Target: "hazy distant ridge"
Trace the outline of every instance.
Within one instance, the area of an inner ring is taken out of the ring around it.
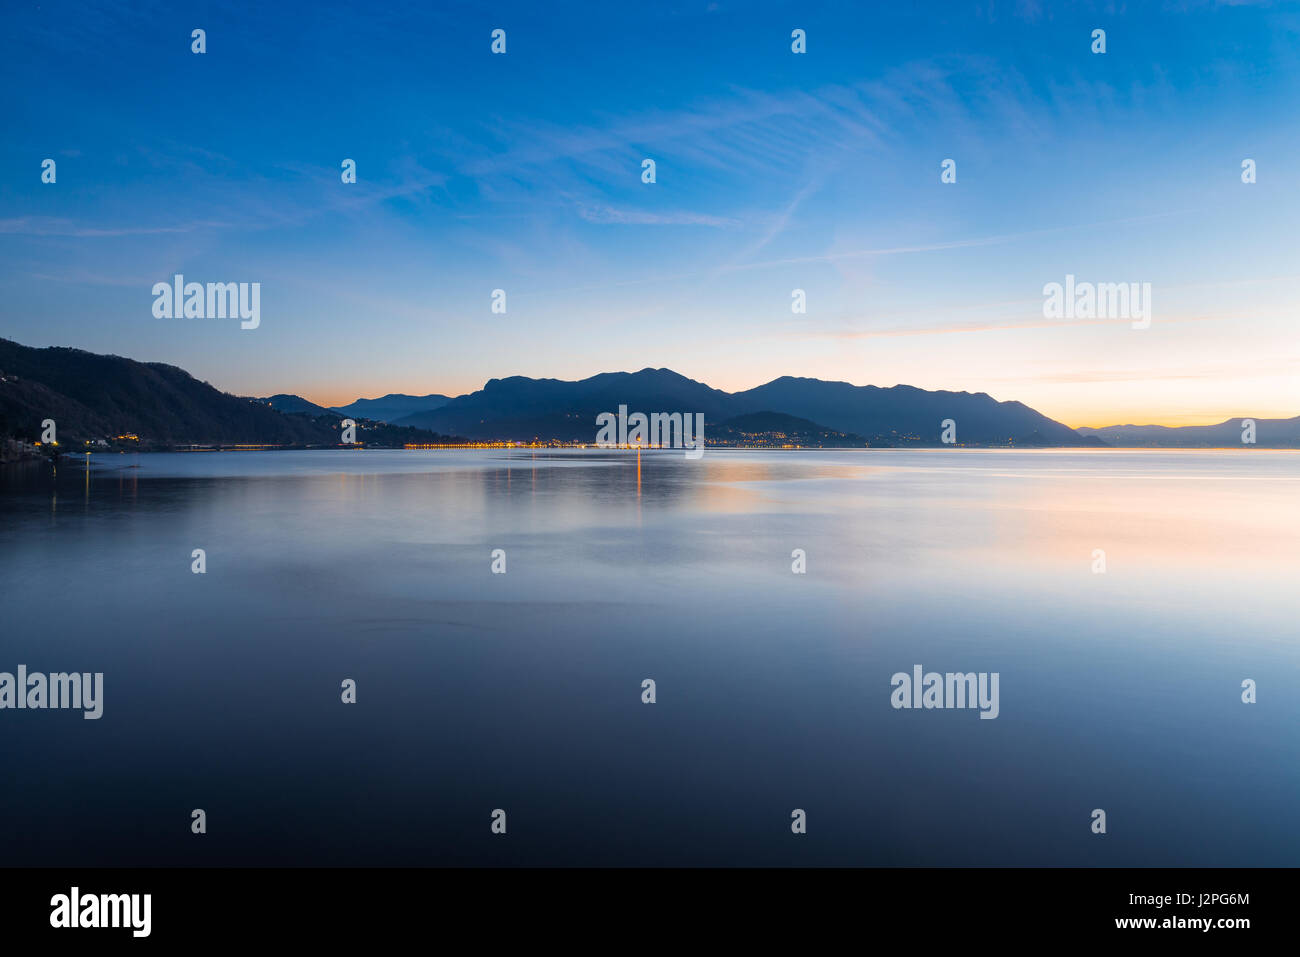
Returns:
[[[422,412],[435,410],[444,406],[451,401],[450,397],[439,394],[416,396],[394,393],[375,399],[360,398],[345,406],[332,407],[332,411],[349,416],[359,416],[382,422],[393,422],[406,416]]]
[[[1221,447],[1239,447],[1243,445],[1243,418],[1233,418],[1217,424],[1204,426],[1170,427],[1155,425],[1116,425],[1097,429],[1082,427],[1077,430],[1080,435],[1097,437],[1111,445],[1130,447],[1202,448]],[[1300,416],[1287,419],[1255,419],[1255,444],[1260,447],[1281,448],[1300,448]]]

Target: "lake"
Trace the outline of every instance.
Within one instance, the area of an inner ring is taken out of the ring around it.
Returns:
[[[469,451],[312,451],[112,455],[0,470],[0,672],[103,672],[102,718],[85,721],[78,710],[0,710],[0,857],[15,865],[1243,865],[1300,865],[1300,652],[1300,453],[1268,451],[709,451],[701,458],[624,451],[502,449]],[[892,675],[923,671],[998,674],[999,710],[893,707]],[[191,810],[206,811],[207,834],[191,834]],[[491,833],[493,810],[506,811],[506,834]],[[805,811],[807,834],[791,833],[793,810]],[[1092,833],[1093,809],[1106,811],[1106,834]],[[356,703],[341,701],[344,679],[355,681]],[[1245,680],[1256,682],[1257,703],[1242,703]],[[655,703],[643,703],[643,679],[654,680]]]

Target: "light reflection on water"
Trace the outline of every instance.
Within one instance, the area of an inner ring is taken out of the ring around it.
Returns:
[[[1287,452],[1009,451],[709,452],[698,462],[670,452],[625,451],[496,451],[219,453],[96,457],[90,474],[71,461],[52,479],[39,465],[0,472],[0,572],[7,587],[0,669],[104,671],[105,717],[97,722],[60,712],[0,711],[7,764],[23,773],[0,792],[0,815],[26,823],[0,836],[0,851],[13,863],[1100,864],[1300,864],[1300,835],[1288,821],[1300,795],[1296,633],[1300,457]],[[892,710],[889,677],[920,662],[927,670],[1000,672],[1001,717],[981,722],[974,712]],[[212,839],[197,843],[187,828],[192,807],[207,809]],[[501,806],[511,815],[506,843],[489,835],[489,812]],[[1111,832],[1099,839],[1088,830],[1092,808],[1106,808]],[[809,834],[790,835],[789,812],[808,810]],[[339,682],[357,679],[358,704],[339,704]],[[1259,704],[1240,703],[1240,681],[1259,681]],[[657,679],[658,704],[640,704],[643,677]],[[490,574],[491,549],[506,550],[508,574]],[[190,574],[192,549],[207,550],[207,575]],[[807,575],[790,573],[794,548],[807,551]],[[1094,548],[1106,551],[1107,574],[1092,574]]]

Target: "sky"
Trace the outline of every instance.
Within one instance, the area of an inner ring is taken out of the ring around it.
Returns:
[[[242,9],[219,3],[10,3],[0,46],[0,335],[31,346],[67,346],[174,364],[236,395],[295,393],[327,406],[393,392],[463,394],[505,375],[577,379],[601,372],[663,367],[731,392],[784,375],[973,392],[1019,401],[1069,425],[1191,424],[1300,415],[1300,68],[1300,3],[767,3],[763,2],[310,4],[285,1]],[[260,326],[246,330],[233,320],[156,318],[152,286],[180,272],[188,281],[261,283]],[[1044,317],[1044,286],[1075,281],[1151,283],[1151,323]],[[357,182],[341,182],[342,160],[355,159]],[[206,30],[206,53],[191,52],[193,29]],[[792,30],[805,30],[807,53],[792,53]],[[506,53],[492,54],[492,30],[505,30]],[[1106,30],[1106,53],[1092,53],[1093,30]],[[792,313],[792,290],[805,290],[806,313]],[[1257,182],[1242,183],[1243,160],[1255,160]],[[505,314],[491,311],[494,289],[505,290]],[[955,161],[956,183],[940,181],[945,159]],[[44,159],[55,160],[56,182],[42,183]],[[643,159],[654,159],[656,182],[642,182]]]

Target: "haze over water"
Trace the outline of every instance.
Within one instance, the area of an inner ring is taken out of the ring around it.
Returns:
[[[1300,861],[1300,656],[1297,652],[1300,454],[1268,451],[884,451],[647,453],[629,452],[499,450],[468,452],[323,451],[102,456],[81,464],[0,470],[0,574],[7,585],[0,670],[104,672],[104,717],[89,722],[73,711],[4,711],[0,717],[7,783],[0,791],[0,854],[12,864],[895,864],[1294,865]],[[924,670],[1000,673],[1000,716],[981,721],[976,710],[893,710],[891,674]],[[208,835],[190,834],[191,809],[207,810]],[[508,835],[489,833],[492,809],[507,810]],[[792,809],[807,810],[808,835],[790,834]],[[1091,809],[1107,810],[1107,835],[1089,832]],[[357,704],[340,703],[342,679],[357,680]],[[1258,704],[1240,702],[1244,678],[1258,681]],[[657,704],[641,704],[642,679],[657,681]],[[207,574],[191,574],[193,548],[206,549]],[[807,574],[791,574],[792,549],[807,552]],[[491,552],[506,550],[507,574],[491,574]],[[1107,573],[1093,574],[1094,548],[1105,550]]]

